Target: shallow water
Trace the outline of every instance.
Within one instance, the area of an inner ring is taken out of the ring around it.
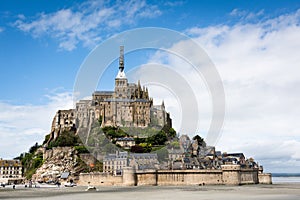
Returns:
[[[272,176],[272,180],[274,184],[281,183],[292,183],[290,184],[296,183],[300,183],[300,174],[298,173],[273,173]]]

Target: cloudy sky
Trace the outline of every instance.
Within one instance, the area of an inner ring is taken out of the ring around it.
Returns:
[[[74,82],[81,65],[85,59],[94,48],[109,38],[122,32],[136,28],[151,27],[160,27],[174,30],[184,34],[193,39],[206,53],[218,71],[224,87],[226,115],[221,135],[216,145],[219,150],[230,152],[244,152],[247,157],[253,157],[270,172],[299,172],[300,164],[300,131],[299,127],[300,115],[300,65],[300,2],[296,1],[225,1],[172,1],[168,2],[154,1],[69,1],[65,0],[31,1],[3,0],[0,7],[0,56],[1,64],[0,83],[0,158],[12,158],[25,151],[36,142],[41,142],[50,129],[51,122],[56,110],[73,108],[72,95]],[[138,66],[150,63],[162,64],[181,74],[192,88],[198,101],[199,123],[196,132],[205,137],[211,121],[212,109],[210,92],[201,78],[194,75],[189,69],[189,65],[185,60],[166,52],[146,50],[142,52],[133,52],[125,55],[127,72]],[[157,103],[164,99],[168,110],[171,114],[176,130],[180,129],[182,119],[179,107],[183,107],[173,94],[156,85],[149,84],[150,94],[155,97]],[[117,72],[116,62],[112,62],[112,69],[107,70],[105,81],[100,82],[98,89],[113,89],[114,79]],[[193,50],[185,43],[173,44],[170,50],[178,49],[184,54],[192,54]],[[142,67],[136,70],[143,71]]]

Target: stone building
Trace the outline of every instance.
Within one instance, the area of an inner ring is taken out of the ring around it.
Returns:
[[[76,130],[75,110],[74,109],[71,109],[67,110],[58,110],[55,115],[52,121],[50,136],[46,144],[45,143],[46,147],[50,142],[54,140],[64,131]]]
[[[21,161],[17,160],[4,160],[0,159],[0,182],[8,184],[9,183],[20,182],[18,181],[22,180],[22,166]]]
[[[246,159],[243,153],[223,153],[223,160],[226,162],[230,162],[234,164],[240,164],[242,167],[245,166],[246,162]]]
[[[122,152],[116,151],[116,153],[114,154],[108,154],[104,157],[103,162],[103,172],[106,173],[116,176],[117,175],[123,175],[123,169],[126,167],[131,167],[136,170],[144,170],[155,169],[159,169],[159,164],[158,157],[156,153],[134,153],[128,154],[128,152]]]
[[[134,146],[135,146],[135,142],[134,138],[129,137],[125,137],[123,138],[117,138],[116,141],[116,145],[120,145],[121,147],[125,149],[129,149]]]
[[[92,105],[92,101],[90,100],[80,100],[80,101],[76,103],[76,127],[88,127],[93,121],[95,117],[94,107]]]
[[[159,165],[158,157],[156,153],[134,153],[130,154],[129,166],[134,168],[136,170],[143,170],[154,169],[158,169],[160,168]]]
[[[116,153],[114,154],[108,154],[104,157],[103,162],[103,172],[106,173],[116,176],[117,175],[122,175],[122,170],[123,168],[128,166],[128,152],[122,152],[116,151]]]
[[[148,89],[141,85],[139,80],[137,84],[133,83],[128,83],[124,70],[124,63],[123,46],[120,47],[119,70],[115,80],[115,86],[114,91],[95,91],[92,95],[91,100],[80,100],[76,104],[76,108],[67,110],[59,110],[53,119],[50,137],[46,145],[51,141],[56,139],[62,131],[68,129],[68,130],[73,129],[77,131],[80,135],[89,134],[92,124],[97,121],[101,122],[102,127],[108,126],[131,127],[141,127],[143,128],[151,126],[160,128],[164,126],[172,127],[172,122],[169,114],[165,108],[164,102],[160,105],[153,105],[153,99],[149,96]]]
[[[120,47],[119,70],[115,80],[115,86],[114,91],[95,91],[92,95],[92,101],[79,101],[76,106],[77,119],[79,122],[79,127],[85,127],[89,125],[90,119],[95,119],[101,122],[101,127],[108,126],[133,127],[139,127],[158,126],[162,127],[166,125],[171,126],[171,121],[169,113],[166,112],[164,102],[160,105],[153,105],[153,99],[149,96],[148,89],[141,85],[139,80],[137,84],[133,83],[129,83],[124,70],[124,63],[123,46]]]

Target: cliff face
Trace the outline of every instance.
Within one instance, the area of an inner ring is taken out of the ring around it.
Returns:
[[[75,114],[73,109],[68,109],[70,110],[58,110],[53,118],[52,122],[51,131],[49,135],[49,137],[47,141],[45,141],[45,145],[43,146],[47,147],[51,141],[55,141],[64,131],[72,131],[76,132],[75,119]]]
[[[70,178],[74,180],[78,174],[82,167],[80,162],[81,160],[77,154],[77,151],[73,148],[75,147],[54,147],[51,149],[47,150],[43,149],[43,158],[44,162],[41,167],[37,169],[36,173],[32,176],[32,179],[36,181],[46,181],[51,180],[55,181],[62,173],[63,172],[70,172]]]

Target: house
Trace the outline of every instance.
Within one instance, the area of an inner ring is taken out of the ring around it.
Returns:
[[[23,181],[22,172],[22,165],[20,160],[6,160],[0,159],[0,182],[6,184],[14,183],[18,183]]]
[[[156,153],[132,153],[134,154],[130,154],[129,165],[129,166],[134,168],[138,170],[153,169],[159,169],[159,164],[158,157]]]
[[[153,169],[159,169],[159,164],[158,157],[156,153],[133,153],[129,155],[128,152],[120,152],[118,151],[114,154],[108,154],[104,157],[103,162],[103,172],[106,173],[116,176],[121,175],[123,175],[123,168],[129,166],[134,168],[138,170]]]
[[[122,147],[126,149],[129,149],[133,146],[135,146],[135,142],[134,138],[129,137],[125,137],[123,138],[117,138],[116,141],[116,145],[120,145]]]
[[[182,160],[184,156],[183,150],[182,149],[170,148],[172,149],[167,149],[168,151],[168,167],[171,169],[177,169],[182,168]]]
[[[243,153],[224,153],[223,156],[224,159],[225,157],[226,162],[231,162],[235,164],[237,164],[244,165],[245,163],[245,157]]]

